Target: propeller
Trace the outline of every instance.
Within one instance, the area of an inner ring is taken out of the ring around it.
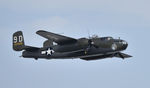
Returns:
[[[118,38],[119,40],[120,43],[120,37]]]
[[[90,52],[91,47],[99,48],[98,47],[98,46],[93,43],[95,42],[91,41],[93,40],[89,38],[88,41],[88,46],[85,51],[85,55],[89,50]]]
[[[119,51],[118,54],[123,60],[124,58],[124,57]]]
[[[91,40],[93,39],[89,39],[88,41],[88,45],[91,49],[92,46],[96,48],[98,48],[97,44],[96,46],[95,43]]]
[[[87,30],[88,34],[88,46],[85,51],[86,54],[91,48],[92,47],[98,48],[97,44],[96,46],[95,44],[93,40],[92,42],[92,37],[90,36],[90,32],[91,31]]]
[[[116,52],[113,56],[119,57],[123,59],[125,58],[119,51],[117,54]]]
[[[124,59],[124,56],[120,53],[118,53],[121,58]]]

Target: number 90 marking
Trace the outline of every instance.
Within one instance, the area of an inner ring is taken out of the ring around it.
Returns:
[[[21,35],[17,37],[18,36],[15,36],[13,38],[13,42],[15,43],[24,41],[23,40],[23,36]]]

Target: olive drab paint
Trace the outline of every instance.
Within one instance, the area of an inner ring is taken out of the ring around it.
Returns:
[[[95,36],[88,38],[81,38],[77,39],[69,37],[62,35],[56,34],[54,33],[41,30],[37,31],[36,33],[39,35],[47,39],[43,44],[43,47],[40,48],[36,47],[28,46],[24,44],[24,40],[23,33],[20,31],[15,32],[13,35],[13,49],[16,51],[22,51],[23,49],[22,56],[22,57],[27,58],[41,59],[66,59],[79,58],[85,60],[94,60],[108,58],[114,57],[123,58],[121,59],[132,57],[130,55],[122,53],[122,51],[126,50],[127,46],[128,48],[128,43],[124,40],[118,39],[114,39],[111,37],[101,37]]]
[[[23,33],[20,31],[17,32],[13,34],[13,49],[17,51],[19,51],[23,50],[24,46],[24,42]]]

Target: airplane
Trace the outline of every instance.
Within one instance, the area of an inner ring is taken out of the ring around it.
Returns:
[[[121,52],[125,50],[128,46],[128,43],[124,40],[119,39],[115,39],[111,37],[99,37],[96,35],[93,36],[88,38],[81,38],[77,39],[54,33],[45,31],[44,30],[40,30],[35,33],[47,39],[43,44],[43,47],[36,47],[25,45],[22,31],[18,31],[13,34],[13,50],[18,51],[22,51],[22,56],[20,57],[29,58],[34,58],[35,60],[42,59],[72,59],[79,58],[83,60],[96,60],[100,59],[116,57],[124,59],[126,58],[133,57],[127,54]]]

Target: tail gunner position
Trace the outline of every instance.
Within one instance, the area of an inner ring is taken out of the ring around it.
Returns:
[[[18,51],[22,51],[22,57],[27,58],[35,58],[36,60],[41,58],[50,59],[66,59],[79,58],[85,60],[94,60],[107,58],[111,57],[115,57],[122,58],[122,59],[132,57],[132,56],[122,53],[121,52],[127,49],[128,43],[124,40],[118,39],[114,39],[111,37],[102,37],[94,36],[89,38],[80,38],[78,39],[72,38],[57,34],[41,30],[37,31],[36,33],[39,35],[47,39],[43,44],[43,47],[39,48],[25,45],[23,35],[24,34],[20,31],[18,31],[13,34],[13,50]]]

